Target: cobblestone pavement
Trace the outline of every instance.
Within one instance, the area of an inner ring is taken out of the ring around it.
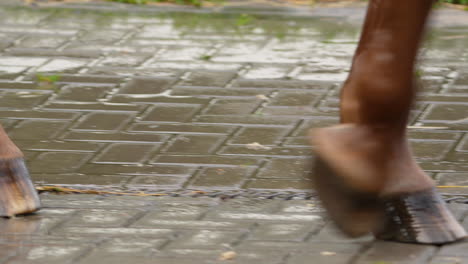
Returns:
[[[468,263],[467,242],[454,244],[441,247],[374,241],[369,237],[354,239],[343,238],[323,217],[323,213],[315,201],[291,200],[247,199],[243,198],[224,200],[211,198],[139,197],[83,195],[42,195],[46,208],[36,215],[0,221],[0,263],[5,264],[47,263],[56,264],[72,263],[89,264],[119,263],[126,264],[134,263],[183,264],[187,263],[292,264],[413,264],[420,263],[445,264]],[[463,219],[468,207],[460,204],[450,204],[457,217]],[[468,223],[465,218],[464,224],[466,229]]]
[[[12,138],[25,152],[34,180],[39,184],[75,184],[137,189],[195,189],[208,190],[231,189],[309,189],[305,173],[311,152],[305,136],[308,129],[337,123],[339,87],[346,75],[358,36],[358,28],[342,22],[326,19],[275,17],[257,17],[249,15],[183,14],[145,14],[108,13],[72,10],[5,8],[1,11],[0,119]],[[468,58],[466,28],[449,28],[431,32],[419,71],[424,89],[413,112],[410,132],[411,142],[422,167],[442,185],[466,185],[468,150]]]
[[[234,191],[307,192],[310,187],[305,175],[311,154],[305,135],[308,129],[337,123],[339,86],[346,76],[358,36],[358,28],[341,20],[329,18],[297,18],[286,16],[259,16],[235,14],[152,14],[86,11],[75,9],[34,9],[1,7],[0,12],[0,119],[13,139],[24,151],[34,180],[39,185],[62,185],[88,189],[109,188],[126,191],[164,192],[185,190]],[[373,242],[368,239],[350,241],[337,237],[313,200],[274,200],[242,197],[225,201],[220,198],[88,196],[42,194],[46,208],[37,215],[0,221],[0,263],[194,263],[255,263],[468,263],[465,242],[440,248],[435,247]],[[423,90],[412,114],[410,132],[411,143],[421,165],[440,185],[466,186],[468,173],[468,59],[466,27],[449,27],[430,31],[418,72]],[[453,207],[460,220],[464,218],[468,206],[454,203]],[[443,188],[444,193],[467,194],[466,188]],[[218,260],[222,254],[231,250],[237,254],[233,260]]]

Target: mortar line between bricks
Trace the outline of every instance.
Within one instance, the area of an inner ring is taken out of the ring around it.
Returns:
[[[292,256],[292,253],[290,252],[288,252],[282,259],[278,264],[287,264],[287,263]]]
[[[197,178],[203,171],[206,167],[202,165],[198,165],[194,170],[190,176],[188,176],[184,182],[181,187],[184,189],[187,189]]]
[[[54,230],[58,229],[64,225],[73,218],[77,216],[79,212],[77,209],[76,211],[71,214],[67,217],[65,218],[61,221],[49,228],[46,233],[48,235],[54,235],[52,234]],[[45,207],[42,209],[58,209],[55,207]],[[61,209],[71,209],[66,207],[64,208]]]
[[[228,142],[235,137],[237,133],[239,133],[242,128],[243,127],[237,126],[229,133],[228,134],[224,134],[225,136],[224,140],[218,144],[218,146],[212,150],[212,153],[218,155],[222,155],[218,152],[221,151],[223,147],[229,146]]]
[[[455,152],[459,151],[457,150],[459,146],[460,145],[464,142],[462,142],[464,138],[464,137],[463,133],[456,133],[457,139],[453,140],[453,143],[451,140],[447,140],[447,142],[452,142],[448,144],[450,144],[450,147],[445,154],[441,158],[441,160],[444,160],[448,154],[453,153],[451,152]]]
[[[322,101],[326,101],[328,99],[326,98],[332,97],[335,92],[335,89],[341,89],[340,86],[342,84],[333,84],[328,88],[326,89],[324,93],[320,95],[317,99],[311,106],[317,109],[320,109],[320,105],[322,104]]]
[[[431,263],[431,262],[437,255],[441,250],[441,246],[436,246],[435,248],[427,259],[427,263]]]
[[[83,250],[82,254],[80,254],[73,259],[70,263],[71,264],[79,262],[82,259],[89,255],[93,252],[103,244],[107,241],[111,239],[109,238],[100,238],[94,245],[94,247],[88,246],[87,247],[85,250]]]
[[[356,253],[352,255],[350,259],[348,260],[346,264],[360,264],[356,261],[358,261],[359,257],[369,250],[371,248],[372,244],[375,241],[372,241],[364,243],[362,245]]]
[[[149,165],[153,164],[151,163],[159,153],[161,153],[163,145],[166,143],[164,142],[153,142],[149,144],[154,144],[153,148],[149,153],[145,155],[142,162],[139,162],[139,164],[143,164]],[[169,138],[165,140],[167,141],[171,140],[170,139],[170,137],[167,137]],[[160,143],[160,146],[157,147],[156,144],[157,144]]]
[[[271,158],[263,158],[258,166],[255,167],[251,174],[251,176],[249,179],[245,179],[245,180],[241,186],[241,189],[247,189],[247,185],[252,181],[255,179],[259,179],[257,177],[261,169],[263,169]]]
[[[283,147],[285,143],[285,141],[289,139],[291,137],[293,137],[294,132],[298,129],[305,123],[304,119],[299,119],[301,120],[296,121],[296,124],[290,128],[288,132],[282,137],[278,145],[278,146]]]
[[[140,212],[138,212],[132,217],[126,221],[127,222],[123,224],[122,227],[129,228],[130,226],[138,221],[148,214],[148,212],[151,207],[149,206],[144,206]]]

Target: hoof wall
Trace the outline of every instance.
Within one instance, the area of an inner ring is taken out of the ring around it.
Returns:
[[[364,192],[356,190],[345,184],[342,178],[325,163],[327,162],[317,157],[314,161],[313,169],[310,177],[321,201],[331,219],[343,233],[351,237],[357,237],[365,235],[376,229],[381,222],[382,215],[381,212],[381,204],[376,193]]]
[[[390,198],[382,199],[385,212],[385,223],[382,229],[374,233],[378,239],[389,240],[399,242],[427,244],[444,244],[453,242],[466,238],[466,233],[462,226],[460,225],[448,209],[445,203],[435,189],[431,189]]]
[[[17,215],[32,213],[40,209],[40,201],[37,192],[32,183],[27,169],[22,158],[18,158],[14,159],[0,160],[0,217],[11,217]]]

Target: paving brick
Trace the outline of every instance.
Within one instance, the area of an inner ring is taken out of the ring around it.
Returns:
[[[116,236],[123,237],[128,236],[133,237],[138,236],[142,237],[159,238],[164,238],[171,235],[175,231],[167,229],[145,229],[127,228],[97,227],[61,227],[53,230],[53,234],[61,235],[78,234],[83,236],[102,237],[111,237]]]
[[[11,264],[28,263],[26,264],[33,263],[71,263],[72,259],[76,258],[86,250],[87,250],[88,246],[80,245],[38,245],[34,246],[30,246],[23,249],[20,255],[14,257],[5,262]]]
[[[239,186],[252,174],[253,170],[250,168],[245,168],[242,167],[238,168],[207,168],[203,170],[197,175],[195,179],[190,186],[196,188],[200,187],[219,188],[230,188],[234,187]]]
[[[146,142],[150,143],[159,142],[164,142],[168,137],[167,135],[147,134],[138,133],[116,132],[98,132],[90,132],[72,131],[64,134],[63,139],[67,140],[76,141],[104,142]]]
[[[131,114],[123,113],[91,113],[87,115],[74,126],[73,129],[82,130],[118,130],[122,128],[130,121],[133,116]]]
[[[29,216],[31,217],[18,217],[14,219],[0,219],[0,229],[2,232],[2,237],[4,238],[9,236],[9,235],[13,236],[32,235],[38,236],[47,234],[50,230],[58,224],[63,222],[71,215],[66,210],[61,214],[50,214],[46,210],[44,214]],[[8,239],[6,239],[5,243],[13,243]]]
[[[104,96],[113,86],[101,86],[79,85],[68,85],[60,89],[58,96],[54,99],[61,101],[96,101]]]
[[[297,241],[303,241],[309,233],[313,232],[322,226],[318,223],[306,224],[295,224],[291,223],[283,224],[270,224],[266,223],[268,224],[263,224],[253,231],[253,232],[248,239],[255,240],[274,240]]]
[[[123,79],[124,78],[120,76],[116,76],[94,75],[88,75],[82,74],[84,75],[66,74],[60,74],[60,83],[86,83],[99,84],[103,83],[108,84],[115,84],[120,83]],[[30,76],[29,80],[36,78],[31,76]]]
[[[102,144],[93,142],[75,141],[42,141],[36,143],[30,144],[27,149],[35,151],[64,151],[71,152],[75,151],[80,152],[95,152],[104,145]]]
[[[251,89],[243,88],[245,89],[228,88],[210,87],[188,86],[174,86],[171,95],[178,96],[192,96],[212,98],[220,98],[224,99],[231,98],[233,99],[246,98],[250,99],[255,98],[259,95],[263,95],[271,93],[274,89],[261,89],[249,88]]]
[[[317,201],[313,200],[308,200],[304,201],[298,200],[292,200],[290,201],[281,203],[281,205],[278,211],[278,212],[283,213],[288,213],[301,214],[299,213],[308,214],[312,214],[321,213],[325,212],[324,208],[320,206],[320,205]]]
[[[58,170],[53,172],[42,171],[42,170],[38,173],[32,173],[31,176],[36,184],[42,184],[61,185],[68,186],[81,185],[82,187],[89,188],[92,186],[97,187],[112,187],[123,188],[124,184],[128,182],[132,177],[128,175],[106,175],[98,174],[100,175],[92,174],[73,173],[66,171],[62,171]]]
[[[164,150],[164,152],[169,153],[173,153],[196,154],[208,154],[213,152],[224,140],[224,136],[204,135],[199,135],[195,136],[189,135],[179,136],[169,147]]]
[[[468,263],[468,258],[464,257],[460,257],[442,256],[437,256],[433,258],[432,258],[430,262],[430,264],[451,264],[455,263],[464,264]]]
[[[293,148],[277,147],[266,147],[261,149],[257,149],[253,148],[247,144],[242,146],[231,146],[223,147],[219,152],[219,154],[226,155],[241,155],[256,156],[279,157],[307,157],[311,155],[311,151],[310,147],[297,147]]]
[[[151,165],[136,165],[126,164],[122,165],[116,164],[86,164],[80,168],[80,172],[87,174],[87,173],[106,174],[112,174],[135,175],[147,175],[162,176],[185,176],[189,175],[193,172],[193,168],[188,166],[168,165],[164,165],[158,164],[157,166]]]
[[[256,126],[261,125],[288,126],[291,126],[298,121],[292,119],[288,117],[284,117],[263,115],[257,115],[254,114],[250,115],[200,115],[195,121],[201,124],[210,124],[215,123],[219,124],[254,125]]]
[[[152,110],[141,119],[144,121],[149,121],[170,122],[182,122],[186,121],[192,117],[199,109],[200,105],[192,104],[157,104],[151,109]]]
[[[309,158],[305,159],[299,159],[295,158],[293,159],[274,159],[269,162],[265,167],[265,168],[260,170],[256,177],[259,178],[266,178],[271,179],[269,178],[298,179],[303,179],[308,177],[309,168],[311,163]]]
[[[114,143],[104,150],[102,154],[101,154],[93,160],[93,162],[100,163],[140,163],[147,159],[154,150],[160,146],[160,144],[154,143],[150,144],[136,143]]]
[[[176,241],[170,244],[169,248],[223,248],[237,240],[244,232],[235,231],[203,230],[199,230],[194,233],[180,239],[180,241]]]
[[[320,93],[300,92],[280,92],[278,95],[273,98],[271,103],[270,104],[270,105],[279,106],[308,106],[314,103],[318,99],[322,96]]]
[[[449,185],[453,186],[457,185],[462,186],[467,186],[468,184],[468,172],[462,172],[458,173],[441,173],[437,175],[437,184],[440,185]]]
[[[178,134],[229,134],[234,130],[234,126],[209,125],[184,124],[150,124],[136,123],[129,128],[129,131],[136,132],[152,132],[173,134],[177,133]]]
[[[83,67],[91,61],[87,59],[75,58],[69,58],[65,59],[57,58],[58,59],[53,59],[45,64],[41,66],[37,69],[37,72],[56,72],[73,73],[77,72]]]
[[[373,243],[371,247],[367,250],[357,259],[356,263],[362,264],[367,263],[374,263],[378,261],[383,261],[393,263],[426,263],[434,253],[436,249],[434,246],[420,245],[414,245],[380,241],[378,241]]]
[[[23,47],[36,48],[47,48],[54,49],[65,43],[68,39],[67,37],[59,36],[52,37],[50,36],[45,37],[43,36],[37,36],[31,37],[33,36],[27,36],[20,41],[19,46]]]
[[[301,252],[293,255],[288,259],[287,264],[293,264],[318,263],[328,263],[332,264],[339,263],[350,263],[354,256],[363,246],[357,243],[339,243],[321,242],[317,242],[310,245],[305,252]]]
[[[181,230],[185,229],[194,230],[208,229],[221,230],[247,230],[255,224],[252,222],[230,221],[220,221],[198,220],[185,220],[163,219],[157,214],[149,214],[139,220],[130,226],[132,227],[149,228],[167,228]]]
[[[466,112],[468,112],[468,104],[436,104],[438,105],[433,105],[428,109],[426,114],[422,118],[423,120],[434,121],[445,123],[449,122],[456,121],[466,118]]]
[[[64,110],[87,111],[85,112],[94,111],[128,111],[135,112],[143,110],[144,106],[140,105],[130,104],[124,104],[100,103],[86,102],[78,104],[71,102],[59,101],[55,102],[51,101],[44,105],[44,109],[51,110],[49,109]]]
[[[73,112],[51,111],[42,111],[22,110],[2,110],[4,111],[0,111],[0,117],[2,118],[21,119],[33,119],[64,120],[69,120],[75,118],[78,114]]]
[[[15,140],[27,139],[28,140],[44,140],[52,138],[63,130],[67,123],[63,121],[53,121],[25,120],[15,127],[10,133],[10,137]],[[31,133],[32,130],[35,133]]]
[[[466,136],[460,141],[459,147],[458,145],[457,150],[461,151],[465,151],[468,152],[468,134],[464,135]]]
[[[32,173],[38,173],[36,172],[47,173],[62,173],[66,172],[69,173],[73,172],[83,164],[87,160],[91,157],[90,153],[54,152],[47,152],[39,155],[34,160],[29,163],[29,168]]]
[[[41,92],[8,92],[0,95],[0,103],[1,107],[11,109],[30,109],[43,102],[50,96],[50,94]]]
[[[209,115],[242,115],[251,114],[257,108],[259,104],[259,100],[234,100],[236,99],[224,100],[221,99],[216,101],[203,113]]]
[[[332,87],[333,83],[331,82],[309,81],[287,80],[255,80],[239,79],[234,83],[234,87],[245,88],[243,87],[250,88],[263,88],[296,89],[319,90],[327,90]]]
[[[149,256],[158,250],[157,249],[166,243],[167,239],[151,239],[151,238],[143,240],[136,238],[111,238],[99,247],[91,256],[95,258],[102,258],[106,259],[113,256],[119,256],[123,257],[134,256]]]
[[[121,227],[127,223],[130,219],[136,216],[140,212],[137,210],[120,210],[98,209],[93,209],[89,210],[84,210],[80,211],[74,215],[74,217],[65,223],[64,226],[71,227]]]
[[[219,87],[223,87],[231,80],[236,76],[236,72],[209,71],[193,71],[189,76],[182,81],[179,85],[196,86],[206,86]]]
[[[312,183],[308,180],[301,180],[281,179],[250,179],[244,186],[245,188],[250,189],[256,189],[277,190],[310,190]]]
[[[135,77],[120,90],[120,93],[133,94],[157,94],[162,92],[168,88],[172,84],[175,82],[175,79],[169,78],[162,78],[140,77]]]
[[[322,221],[322,217],[317,215],[307,215],[285,214],[278,214],[256,213],[232,212],[215,212],[208,217],[211,219],[219,219],[242,220],[254,220],[261,221],[265,220],[272,221],[284,221],[289,223],[300,222],[306,222],[310,223],[315,221],[319,223]]]
[[[468,243],[464,242],[460,242],[450,245],[444,246],[437,254],[438,257],[457,257],[468,258],[468,252],[466,251],[468,248]]]
[[[133,263],[146,264],[154,264],[155,262],[154,257],[129,256],[107,256],[104,258],[100,253],[95,255],[91,255],[82,259],[77,263],[82,264],[112,264],[116,263],[129,264]],[[190,264],[194,262],[193,258],[188,258],[184,259],[178,258],[176,259],[172,257],[166,258],[157,258],[158,264],[175,264],[173,263],[182,264]],[[213,262],[207,260],[202,262],[204,264],[213,264]]]
[[[275,127],[247,127],[243,128],[233,136],[229,143],[234,144],[247,144],[251,143],[256,142],[263,145],[274,145],[279,143],[284,135],[288,132],[288,129],[280,127],[279,128]]]
[[[442,159],[447,152],[452,148],[454,141],[437,141],[433,140],[431,141],[411,141],[411,146],[415,156],[419,159],[426,159],[437,160]]]
[[[253,166],[257,165],[260,161],[260,159],[255,157],[235,156],[227,156],[205,155],[159,155],[151,162],[157,164],[184,164],[184,166],[202,165],[211,166],[217,166],[225,167],[230,165],[233,166]]]
[[[333,223],[329,222],[317,233],[317,234],[311,237],[309,241],[313,243],[322,242],[345,243],[358,243],[371,241],[374,239],[371,235],[367,235],[359,238],[351,238],[347,237],[335,227]]]
[[[143,175],[133,177],[126,185],[126,188],[139,189],[162,189],[160,188],[168,189],[173,188],[173,189],[177,188],[181,188],[183,184],[187,179],[186,177],[166,176],[157,176],[151,175],[147,176]]]
[[[150,57],[150,54],[134,54],[136,53],[128,54],[117,53],[107,57],[102,60],[97,64],[98,66],[113,67],[123,67],[121,66],[128,67],[134,67],[141,64],[143,62],[148,58]],[[146,83],[140,83],[143,85],[149,85]],[[151,51],[146,51],[149,52]]]

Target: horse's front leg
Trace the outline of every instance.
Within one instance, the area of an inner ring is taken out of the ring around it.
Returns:
[[[11,140],[0,125],[0,216],[5,217],[9,217],[17,215],[31,213],[40,209],[40,201],[37,192],[32,183],[27,169],[24,162],[23,154],[15,144]]]

